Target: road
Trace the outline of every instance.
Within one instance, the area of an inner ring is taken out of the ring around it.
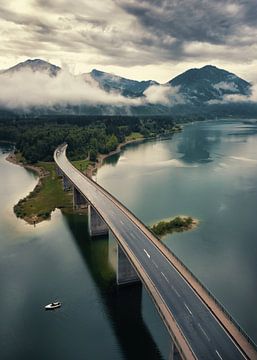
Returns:
[[[149,238],[115,202],[96,185],[73,167],[66,157],[66,148],[65,147],[55,153],[55,161],[59,167],[76,187],[81,192],[103,217],[108,226],[114,231],[121,245],[125,243],[139,262],[155,287],[158,291],[164,303],[172,314],[196,358],[206,360],[232,360],[247,359],[230,336],[185,279],[181,276],[177,270]]]

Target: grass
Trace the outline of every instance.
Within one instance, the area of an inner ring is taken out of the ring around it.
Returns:
[[[68,191],[63,191],[62,180],[57,174],[54,163],[46,162],[40,162],[35,165],[42,168],[43,168],[46,175],[41,180],[41,184],[38,184],[30,194],[25,198],[19,201],[19,203],[13,208],[18,217],[25,218],[28,222],[41,221],[50,217],[51,213],[55,208],[59,208],[66,212],[72,211],[73,207],[72,193]],[[89,162],[85,160],[72,162],[77,169],[84,171],[87,167]]]
[[[75,161],[71,161],[74,166],[79,170],[83,172],[86,170],[89,164],[89,161],[87,160],[77,160]]]
[[[17,162],[25,163],[26,162],[25,159],[20,152],[15,152],[15,155]]]
[[[145,138],[144,137],[141,133],[137,132],[132,132],[130,135],[126,136],[125,141],[137,140]]]

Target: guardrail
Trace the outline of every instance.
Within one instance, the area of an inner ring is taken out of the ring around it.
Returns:
[[[245,338],[250,345],[257,351],[257,345],[245,331],[232,316],[229,312],[225,307],[206,286],[202,284],[199,280],[191,271],[177,256],[172,250],[157,237],[156,236],[151,229],[147,227],[147,230],[160,242],[162,246],[166,248],[171,254],[179,263],[193,278],[200,286],[211,298],[227,317],[235,326],[239,331]],[[118,199],[114,198],[112,194],[111,194],[100,185],[94,182],[95,184],[121,205],[121,207],[125,208],[127,212],[131,214],[144,228],[145,226],[139,218],[135,215],[130,212],[130,210],[125,207]],[[93,180],[87,177],[89,180],[93,182]],[[143,229],[140,230],[144,231]]]
[[[177,323],[173,315],[168,308],[165,303],[157,288],[148,275],[140,263],[129,248],[126,243],[124,244],[119,241],[119,243],[123,250],[125,252],[132,263],[138,274],[144,284],[156,307],[160,315],[169,331],[173,341],[181,356],[183,360],[187,360],[189,355],[191,360],[196,358],[191,347],[184,336],[183,332]],[[103,188],[77,169],[71,164],[75,171],[84,177],[86,181],[90,181],[93,185],[98,187],[100,191],[112,201],[116,200],[112,195]],[[159,300],[162,300],[163,305],[175,325],[175,329],[170,326],[170,320],[167,319],[161,309],[160,302],[157,297],[159,297]],[[185,351],[179,343],[184,341],[188,349],[187,355],[184,354]],[[119,236],[113,228],[109,226],[110,229],[117,239],[119,239]],[[58,150],[60,151],[61,148],[67,144],[64,144],[59,146],[56,150],[55,155],[58,156]],[[73,186],[77,188],[73,181],[69,177],[66,173],[65,175],[73,185]],[[178,332],[183,340],[179,340],[174,332]],[[99,215],[104,219],[103,215],[99,211]],[[153,289],[156,294],[155,296],[153,293]],[[124,205],[120,203],[119,207]],[[138,226],[134,221],[134,223],[138,228]],[[123,209],[119,209],[123,212],[124,213]],[[62,173],[64,171],[61,169]]]
[[[229,312],[225,307],[206,286],[202,284],[199,280],[183,262],[178,258],[168,246],[162,243],[165,248],[173,255],[180,264],[194,279],[201,287],[212,299],[219,307],[222,311],[228,318],[236,327],[239,331],[246,339],[251,346],[257,351],[257,346],[253,339],[251,339],[251,338],[232,316]],[[150,229],[148,230],[153,233]]]
[[[233,324],[237,329],[244,337],[247,341],[255,350],[257,353],[257,346],[255,342],[251,338],[232,316],[229,312],[225,307],[212,293],[206,286],[201,283],[198,279],[191,271],[175,254],[169,247],[165,244],[147,227],[143,223],[136,215],[132,214],[130,210],[110,193],[100,185],[84,174],[77,169],[73,168],[88,180],[103,193],[107,195],[111,200],[116,202],[121,210],[125,213],[124,209],[128,215],[129,214],[130,219],[138,226],[132,218],[136,219],[138,223],[142,226],[141,230],[147,235],[143,228],[146,228],[152,235],[178,262],[190,275],[197,283],[208,295],[215,303],[226,316]],[[57,149],[63,148],[66,144],[61,144]]]

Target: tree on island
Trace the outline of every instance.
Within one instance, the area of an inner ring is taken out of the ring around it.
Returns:
[[[159,223],[152,226],[151,229],[155,235],[159,236],[163,236],[174,231],[179,232],[191,229],[194,221],[192,217],[182,217],[178,216],[173,219],[167,222],[163,221],[160,221]]]

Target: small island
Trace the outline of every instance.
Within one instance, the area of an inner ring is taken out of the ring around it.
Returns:
[[[158,237],[162,237],[168,234],[168,233],[179,232],[190,230],[194,228],[198,225],[198,220],[191,218],[193,217],[182,216],[178,216],[168,221],[160,221],[159,223],[155,224],[150,228],[153,233]]]

